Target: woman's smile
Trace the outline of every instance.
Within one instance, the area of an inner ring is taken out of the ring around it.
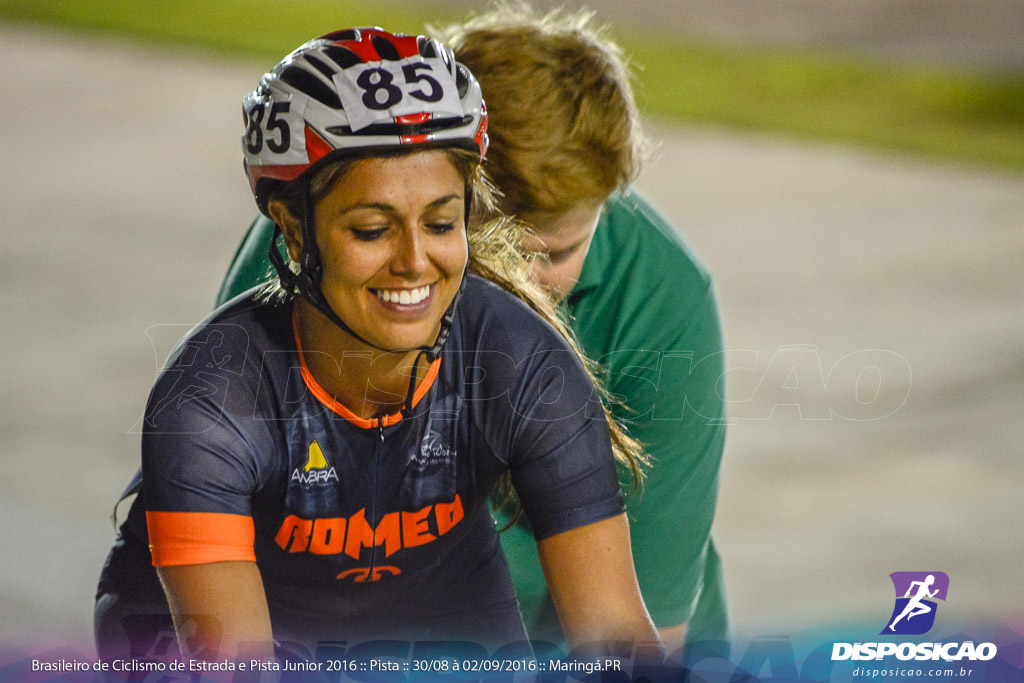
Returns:
[[[432,284],[414,288],[388,288],[370,289],[386,309],[402,314],[416,314],[428,309],[433,288]]]

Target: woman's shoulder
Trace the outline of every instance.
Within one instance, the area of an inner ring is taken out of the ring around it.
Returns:
[[[289,344],[291,306],[289,302],[263,300],[257,294],[257,288],[222,305],[186,333],[180,340],[168,359],[165,368],[174,368],[194,367],[203,369],[220,368],[240,370],[251,353]]]
[[[554,377],[564,378],[567,394],[578,394],[585,399],[593,389],[580,358],[562,335],[524,302],[495,283],[475,277],[468,282],[463,301],[459,306],[453,333],[445,349],[447,371],[460,383],[466,383],[467,396],[498,396],[507,393],[509,404],[518,410],[522,404],[530,404]]]
[[[156,428],[161,421],[168,427],[172,422],[184,420],[184,414],[205,413],[212,406],[220,409],[237,405],[251,408],[262,378],[276,361],[274,350],[287,350],[291,338],[290,305],[286,303],[262,302],[255,299],[236,299],[219,308],[183,336],[169,356],[153,385],[147,405],[146,420],[148,429]]]
[[[481,344],[488,350],[517,351],[526,355],[539,350],[551,348],[564,349],[569,347],[562,336],[524,301],[494,282],[475,275],[468,275],[466,288],[456,313],[457,329],[461,331],[461,341]]]

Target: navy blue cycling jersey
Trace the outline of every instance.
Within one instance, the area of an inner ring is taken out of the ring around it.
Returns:
[[[227,304],[188,335],[156,382],[147,407],[143,438],[142,491],[131,508],[100,581],[100,600],[113,615],[131,615],[134,603],[143,612],[162,599],[149,561],[158,566],[255,559],[261,573],[276,638],[313,642],[325,639],[467,639],[493,646],[526,638],[488,502],[498,480],[507,470],[538,540],[624,512],[604,416],[581,362],[558,334],[518,300],[491,283],[471,276],[458,306],[447,345],[415,393],[414,406],[404,415],[361,420],[329,396],[308,370],[293,327],[291,302],[256,302],[250,294]]]

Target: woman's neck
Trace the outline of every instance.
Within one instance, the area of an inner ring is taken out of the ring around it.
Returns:
[[[416,351],[405,353],[388,353],[362,343],[330,321],[305,300],[296,297],[294,306],[295,328],[298,335],[305,363],[316,382],[338,402],[360,418],[368,419],[398,412],[406,403],[412,364],[418,359],[416,386],[422,381],[429,368],[429,363]]]

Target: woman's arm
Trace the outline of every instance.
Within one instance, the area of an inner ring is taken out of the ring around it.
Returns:
[[[571,647],[603,641],[625,641],[635,643],[658,643],[659,637],[645,606],[637,582],[631,555],[627,517],[623,514],[555,535],[538,542],[538,551],[550,594],[567,640]]]
[[[221,657],[269,659],[274,653],[269,613],[260,573],[254,561],[228,561],[203,564],[158,567],[158,572],[170,605],[182,654],[208,660]]]
[[[687,628],[687,623],[674,626],[658,628],[658,632],[664,647],[665,652],[667,656],[673,656],[677,653],[680,658],[685,643]]]

